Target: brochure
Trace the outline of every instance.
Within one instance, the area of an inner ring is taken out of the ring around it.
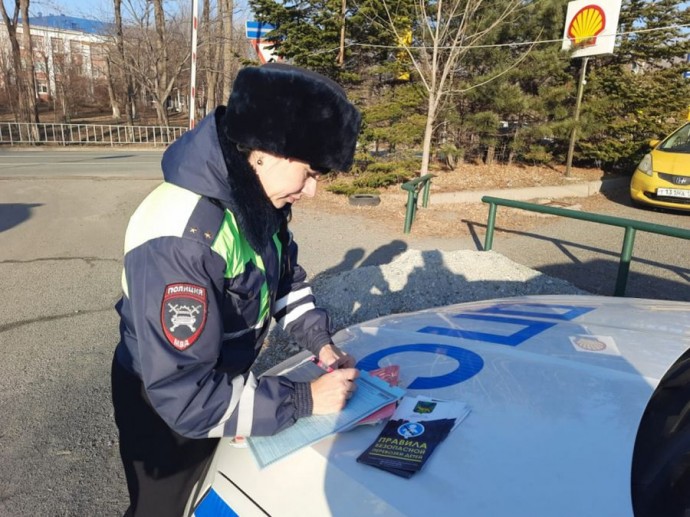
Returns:
[[[358,462],[376,467],[402,477],[408,478],[421,469],[436,448],[469,414],[469,407],[464,403],[456,401],[447,401],[421,396],[415,397],[404,397],[398,405],[390,421],[386,424],[374,443],[357,458]]]
[[[373,466],[400,476],[408,478],[421,469],[438,445],[445,439],[452,429],[455,423],[454,419],[442,419],[422,422],[402,420],[390,420],[386,425],[373,444],[357,458],[358,462]]]

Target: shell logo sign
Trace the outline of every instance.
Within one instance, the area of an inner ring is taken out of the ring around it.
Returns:
[[[577,12],[573,18],[567,31],[568,36],[575,47],[579,47],[590,46],[596,44],[596,36],[604,30],[606,18],[603,10],[598,5],[588,5]]]
[[[577,0],[569,2],[566,17],[566,21],[562,49],[572,51],[572,57],[582,57],[603,54],[613,53],[614,49],[616,32],[621,4],[620,0]]]

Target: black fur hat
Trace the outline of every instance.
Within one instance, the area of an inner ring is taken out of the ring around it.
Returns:
[[[289,65],[277,63],[271,63],[258,67],[248,67],[241,70],[235,80],[222,123],[226,134],[234,142],[248,148],[262,150],[279,156],[296,159],[307,163],[317,170],[329,170],[346,171],[351,167],[361,121],[360,113],[348,100],[344,91],[337,83],[315,72]]]

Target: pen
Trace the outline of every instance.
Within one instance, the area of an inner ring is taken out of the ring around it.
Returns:
[[[312,359],[312,360],[315,364],[327,373],[330,373],[334,371],[333,367],[328,366],[317,358],[315,355]]]

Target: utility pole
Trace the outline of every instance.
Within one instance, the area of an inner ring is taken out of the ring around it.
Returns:
[[[191,27],[192,32],[191,43],[190,91],[189,110],[189,129],[194,129],[196,123],[195,119],[196,105],[195,107],[196,85],[196,68],[197,46],[198,18],[198,0],[192,0]]]

